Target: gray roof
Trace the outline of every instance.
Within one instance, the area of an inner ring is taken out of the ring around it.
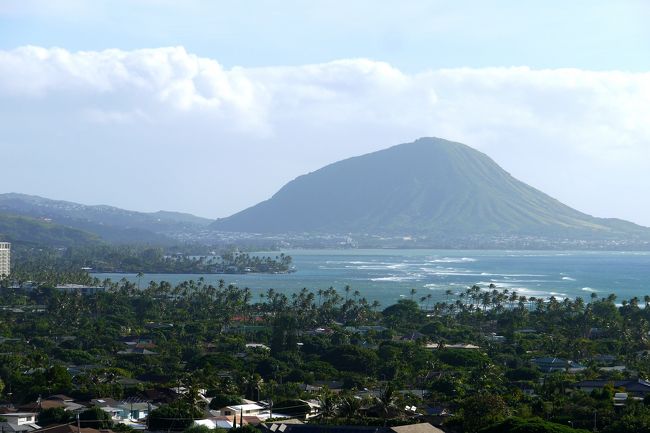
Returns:
[[[444,433],[443,431],[435,427],[428,423],[419,423],[417,424],[405,425],[392,427],[391,430],[395,433]]]
[[[30,432],[41,428],[37,424],[31,423],[16,424],[8,422],[0,422],[0,430],[7,432]]]
[[[650,393],[650,382],[642,379],[630,380],[608,380],[604,379],[602,380],[586,380],[575,383],[574,385],[579,388],[602,388],[608,384],[612,384],[616,388],[624,387],[626,391],[631,392]]]
[[[286,424],[278,423],[266,428],[274,432],[291,433],[444,433],[443,431],[427,423],[422,423],[407,425],[396,427],[387,427],[355,425],[328,425],[306,424]]]

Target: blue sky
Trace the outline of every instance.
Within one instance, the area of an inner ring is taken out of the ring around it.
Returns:
[[[209,217],[223,217],[267,198],[289,180],[332,162],[428,135],[464,142],[488,154],[511,174],[574,207],[597,216],[624,218],[650,226],[650,204],[643,200],[650,188],[650,35],[650,1],[343,1],[0,0],[0,149],[4,156],[3,190],[95,204],[108,204],[136,210],[179,210]],[[24,161],[31,163],[27,177]]]
[[[247,0],[225,1],[95,0],[91,1],[33,0],[3,0],[0,10],[1,48],[8,49],[27,44],[49,47],[56,46],[72,50],[133,49],[180,45],[200,56],[216,58],[226,67],[243,66],[297,65],[360,57],[385,61],[407,72],[450,67],[527,66],[534,68],[574,67],[583,69],[641,71],[649,70],[648,42],[650,38],[650,3],[646,1],[577,0],[563,1],[410,1],[363,0],[355,1],[255,1]]]

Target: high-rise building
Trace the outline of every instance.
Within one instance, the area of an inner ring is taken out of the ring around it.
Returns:
[[[11,255],[11,244],[7,242],[0,242],[0,276],[9,275],[10,271]]]

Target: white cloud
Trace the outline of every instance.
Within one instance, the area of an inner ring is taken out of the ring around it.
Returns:
[[[225,69],[216,60],[199,57],[180,47],[128,51],[72,52],[57,48],[24,47],[0,52],[0,125],[5,133],[0,145],[9,159],[10,172],[28,157],[35,165],[57,162],[63,166],[101,164],[115,174],[110,187],[103,176],[77,186],[74,175],[62,172],[57,182],[48,182],[49,190],[38,180],[9,183],[12,189],[54,195],[83,199],[92,195],[95,199],[129,207],[185,209],[219,217],[267,197],[286,180],[330,162],[429,134],[462,141],[488,153],[515,175],[580,209],[604,216],[622,216],[650,225],[650,207],[639,209],[638,195],[650,187],[650,174],[645,172],[650,156],[650,73],[598,72],[573,69],[534,70],[524,67],[432,70],[410,75],[388,64],[365,59],[350,59],[305,66]],[[163,171],[152,184],[142,164],[149,159]],[[122,186],[140,199],[112,193],[110,188]]]

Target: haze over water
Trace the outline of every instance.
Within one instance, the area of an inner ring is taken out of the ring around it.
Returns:
[[[371,301],[378,300],[384,307],[404,298],[410,298],[410,290],[414,287],[417,291],[414,300],[431,293],[433,302],[446,299],[446,290],[457,292],[476,284],[486,289],[491,282],[501,289],[515,290],[519,295],[542,297],[555,296],[559,298],[580,296],[587,299],[595,292],[601,297],[615,292],[619,301],[636,296],[640,298],[650,293],[650,252],[525,251],[443,250],[289,250],[283,252],[292,256],[297,272],[290,274],[270,275],[266,274],[226,275],[204,274],[146,274],[141,283],[164,280],[173,284],[186,280],[204,277],[206,282],[215,284],[222,278],[226,283],[250,288],[258,301],[260,294],[271,288],[283,293],[292,293],[304,287],[314,291],[332,286],[344,294],[345,284]],[[134,274],[95,274],[100,279],[109,278],[116,280],[125,277],[133,281],[138,281]],[[260,253],[275,256],[278,252]]]

